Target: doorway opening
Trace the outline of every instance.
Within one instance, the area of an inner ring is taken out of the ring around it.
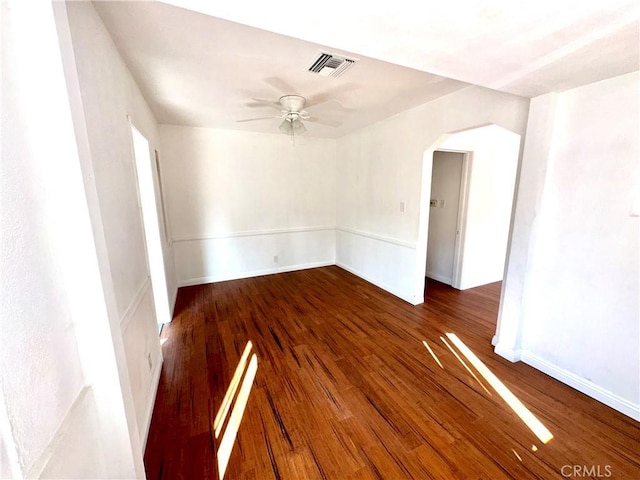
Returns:
[[[443,135],[423,155],[422,189],[416,253],[416,299],[424,299],[426,276],[448,283],[455,288],[462,290],[501,281],[504,275],[508,247],[521,137],[517,134],[496,125],[487,125]],[[459,180],[443,180],[439,158],[452,154],[445,162],[462,156],[462,168],[459,159],[457,166],[446,164],[444,170],[455,170]],[[443,193],[444,186],[440,183],[447,181],[452,184],[459,183],[458,209],[446,208],[455,193]],[[446,222],[457,225],[453,233],[443,234],[440,221],[446,210],[449,218]],[[446,253],[439,252],[439,243],[447,245]],[[432,214],[436,223],[430,224]]]
[[[151,153],[149,143],[136,127],[130,123],[133,143],[133,151],[135,162],[138,187],[139,201],[145,239],[145,245],[147,257],[147,265],[154,301],[158,331],[164,323],[169,323],[171,319],[168,295],[160,226],[158,216],[158,203],[156,198],[152,164],[153,159]]]
[[[433,152],[433,161],[429,207],[430,207],[427,250],[429,254],[426,262],[426,277],[460,289],[460,276],[463,230],[465,225],[464,218],[466,213],[468,152],[461,152],[438,150]]]

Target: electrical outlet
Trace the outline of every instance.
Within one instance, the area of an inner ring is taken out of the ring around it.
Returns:
[[[274,263],[278,263],[279,259],[279,256],[278,255],[274,255],[273,257],[273,261]]]
[[[437,207],[438,205],[438,200],[436,199],[431,199],[430,202],[430,207]]]
[[[439,201],[439,206],[440,208],[444,208],[445,206],[445,201],[444,199]]]
[[[405,202],[400,202],[400,212],[404,213],[406,209],[406,205]]]

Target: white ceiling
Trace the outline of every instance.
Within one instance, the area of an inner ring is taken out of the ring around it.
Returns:
[[[439,2],[419,2],[408,0],[357,2],[326,0],[317,4],[276,0],[220,2],[196,0],[167,0],[163,2],[95,2],[97,10],[160,123],[277,132],[278,119],[236,124],[241,119],[278,115],[277,111],[251,99],[277,100],[282,94],[300,94],[313,103],[337,100],[308,110],[314,118],[341,123],[338,128],[307,122],[308,135],[334,138],[466,86],[470,83],[528,97],[563,90],[640,69],[640,3],[636,0],[564,0],[527,2],[512,0],[451,0]],[[320,50],[356,57],[360,60],[340,78],[325,78],[306,71]]]

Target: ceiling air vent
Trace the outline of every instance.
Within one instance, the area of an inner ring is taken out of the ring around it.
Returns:
[[[320,54],[313,63],[308,70],[309,71],[325,77],[338,77],[354,64],[357,60],[326,53],[320,53]]]

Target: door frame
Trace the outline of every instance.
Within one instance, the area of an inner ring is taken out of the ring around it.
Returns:
[[[131,150],[133,158],[139,208],[143,230],[145,252],[146,256],[147,274],[150,281],[157,326],[160,332],[162,325],[171,321],[171,317],[164,259],[164,250],[162,244],[162,237],[156,192],[156,183],[153,173],[155,158],[149,141],[134,124],[130,116],[127,116],[129,122],[131,138]],[[146,143],[144,159],[136,154],[136,135]],[[149,184],[143,186],[142,181]]]
[[[473,152],[460,150],[442,149],[433,149],[431,156],[431,172],[433,172],[434,154],[438,152],[457,153],[462,155],[462,165],[460,179],[458,206],[456,226],[456,233],[454,245],[451,287],[459,289],[464,258],[464,241],[466,230],[466,223],[470,183]],[[428,197],[431,198],[432,174],[429,180],[429,193]],[[426,260],[429,254],[427,242],[427,247],[425,259],[425,277],[426,275]],[[427,232],[431,221],[430,218],[427,227]]]
[[[454,257],[452,277],[452,287],[460,290],[462,270],[464,258],[464,245],[466,232],[468,204],[471,175],[471,169],[473,157],[473,152],[466,151],[458,152],[463,154],[462,161],[462,169],[460,181],[460,194],[458,206],[457,227],[457,233],[454,248]]]

